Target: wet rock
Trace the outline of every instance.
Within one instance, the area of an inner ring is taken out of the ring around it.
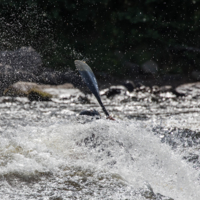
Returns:
[[[101,95],[111,99],[115,98],[115,100],[121,102],[121,103],[125,103],[133,101],[138,101],[155,102],[157,103],[166,101],[170,99],[176,100],[176,95],[171,86],[167,86],[163,87],[155,86],[151,87],[142,85],[141,87],[135,88],[134,89],[132,92],[129,92],[126,87],[120,86],[112,86],[109,88],[105,89],[100,92]]]
[[[129,92],[133,92],[133,91],[135,87],[134,83],[132,82],[134,81],[130,81],[129,80],[125,81],[123,85],[126,87]]]
[[[156,86],[152,86],[152,93],[156,94],[160,92],[161,90],[161,88],[160,87],[155,85]]]
[[[159,89],[160,92],[171,92],[172,90],[172,86],[168,85],[164,85],[166,86],[161,86]]]
[[[44,91],[43,90],[42,86],[39,85],[35,83],[23,82],[17,82],[9,87],[9,88],[4,91],[4,95],[6,96],[17,97],[29,97],[27,98],[31,101],[50,101],[53,96],[50,94]]]
[[[7,96],[17,97],[18,96],[26,96],[28,95],[28,91],[33,90],[31,89],[35,89],[39,90],[39,85],[35,83],[29,82],[18,82],[12,85],[4,91],[4,95]]]
[[[197,83],[190,83],[181,85],[176,88],[175,91],[180,94],[184,94],[186,96],[190,96],[194,98],[200,98],[200,82],[195,82]]]
[[[80,115],[80,114],[76,117],[75,121],[76,119],[77,123],[84,124],[90,123],[94,121],[95,120],[97,120],[101,118],[100,116],[96,115],[92,116],[86,115]],[[82,142],[77,142],[77,144],[78,146],[82,146]],[[91,138],[95,137],[94,133],[91,137]],[[84,141],[84,144],[86,140],[87,142],[87,137]]]
[[[150,93],[151,92],[151,88],[147,86],[142,85],[142,86],[139,87],[134,90],[136,92],[149,92]]]
[[[161,87],[156,86],[152,86],[152,93],[155,94],[164,94],[161,96],[164,96],[168,98],[171,96],[171,98],[176,97],[174,96],[179,97],[185,96],[185,94],[180,93],[175,90],[172,86],[168,85],[165,86],[161,86]]]
[[[29,90],[27,95],[29,100],[32,101],[50,101],[52,97],[52,95],[46,92],[36,89],[33,89]]]
[[[19,96],[24,97],[28,97],[31,101],[36,100],[42,101],[46,100],[50,100],[52,97],[63,98],[68,98],[71,96],[83,96],[83,92],[82,94],[78,89],[75,89],[73,85],[69,83],[68,83],[61,85],[53,86],[55,85],[44,85],[42,84],[40,85],[36,83],[26,82],[18,82],[12,85],[4,91],[4,95],[7,96],[17,97]]]
[[[178,97],[182,97],[187,96],[183,93],[178,92],[174,89],[173,89],[170,91]]]
[[[13,84],[20,81],[25,82],[32,82],[46,84],[59,85],[57,84],[71,83],[77,87],[79,87],[79,85],[83,86],[83,83],[81,79],[76,73],[69,70],[66,70],[66,72],[57,71],[46,68],[42,66],[42,62],[41,57],[32,47],[23,47],[19,49],[14,51],[4,51],[0,52],[0,95],[3,95],[4,90]],[[83,87],[86,88],[88,87]]]
[[[81,114],[78,115],[82,115],[95,116],[99,116],[100,118],[100,116],[99,112],[94,109],[95,110],[85,110],[79,113]]]
[[[100,91],[100,95],[104,96],[104,94],[107,98],[111,98],[115,96],[116,95],[125,95],[127,91],[126,87],[120,85],[118,86],[111,86],[111,87]]]
[[[148,61],[143,64],[142,63],[141,69],[142,69],[144,73],[151,74],[157,74],[158,72],[158,67],[157,63],[151,60]]]

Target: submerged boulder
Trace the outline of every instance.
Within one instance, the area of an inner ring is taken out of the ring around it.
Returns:
[[[92,116],[99,116],[100,118],[100,116],[99,112],[94,109],[95,110],[85,110],[80,112],[79,115],[83,115]]]

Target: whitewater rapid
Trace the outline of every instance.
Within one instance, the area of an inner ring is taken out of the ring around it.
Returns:
[[[170,146],[160,142],[160,138],[152,133],[152,124],[150,123],[134,120],[124,120],[110,121],[103,119],[94,120],[89,117],[84,117],[74,115],[66,119],[51,118],[44,121],[33,121],[29,120],[26,125],[22,123],[7,125],[0,135],[0,195],[1,199],[54,199],[58,198],[63,199],[146,199],[142,194],[142,188],[149,184],[154,190],[152,191],[174,199],[187,200],[198,200],[200,195],[200,190],[198,178],[199,172],[181,158],[181,152],[172,150]]]

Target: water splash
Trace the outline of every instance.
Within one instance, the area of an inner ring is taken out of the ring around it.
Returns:
[[[117,197],[125,198],[138,199],[142,195],[138,192],[147,181],[154,190],[154,192],[177,199],[198,199],[199,193],[198,173],[185,162],[165,144],[162,144],[146,125],[138,122],[130,121],[109,122],[105,120],[97,120],[82,124],[74,120],[59,121],[57,118],[52,121],[40,124],[37,126],[29,124],[25,126],[9,127],[1,134],[1,147],[0,152],[2,160],[0,165],[1,181],[1,195],[11,195],[16,194],[19,188],[23,188],[21,195],[26,199],[28,193],[30,196],[35,194],[35,198],[39,198],[41,194],[40,190],[42,187],[44,192],[43,197],[51,196],[50,191],[53,191],[52,196],[72,197],[74,194],[76,197],[93,198]],[[23,185],[28,182],[26,187]]]

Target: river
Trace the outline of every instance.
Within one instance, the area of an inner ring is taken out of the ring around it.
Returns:
[[[0,199],[4,200],[17,199],[23,200],[32,199],[49,199],[53,200],[70,199],[151,199],[198,200],[200,196],[200,182],[199,178],[200,162],[199,157],[200,139],[200,115],[199,98],[189,96],[177,98],[170,92],[160,94],[158,98],[147,92],[139,92],[117,95],[109,99],[102,95],[102,99],[106,107],[116,120],[114,121],[106,120],[101,110],[93,96],[89,95],[87,97],[74,95],[54,99],[48,102],[30,102],[27,98],[17,97],[0,97]],[[98,110],[102,117],[79,116],[80,111],[91,108]]]

